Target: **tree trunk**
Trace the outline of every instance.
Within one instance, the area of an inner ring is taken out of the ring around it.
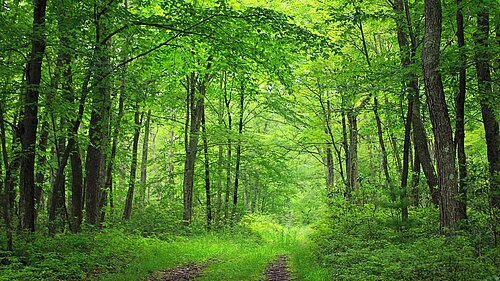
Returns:
[[[192,73],[188,79],[188,95],[189,104],[186,105],[190,108],[190,113],[188,116],[190,123],[188,141],[186,145],[186,156],[184,170],[183,192],[184,204],[184,213],[183,218],[185,225],[190,225],[192,218],[193,195],[194,189],[194,173],[198,142],[201,123],[201,118],[204,104],[205,86],[205,81],[198,81],[196,73]],[[196,87],[198,83],[200,83],[198,88],[200,97],[196,98]]]
[[[232,129],[232,118],[230,106],[231,98],[227,96],[226,88],[224,98],[227,112],[228,116],[228,120],[227,127],[228,131],[226,164],[226,180],[224,202],[224,219],[229,221],[229,199],[231,191],[231,172],[232,150],[232,141],[231,137]]]
[[[478,20],[477,25],[477,31],[475,43],[476,47],[476,69],[478,80],[478,87],[481,100],[480,102],[487,147],[487,154],[489,165],[489,196],[493,228],[492,234],[495,246],[497,243],[498,234],[497,229],[497,224],[500,206],[500,137],[498,121],[495,116],[499,112],[495,112],[499,101],[498,94],[493,93],[491,76],[489,67],[490,59],[488,52],[489,48],[488,42],[489,32],[489,14],[485,11],[481,11],[477,16]]]
[[[349,132],[349,138],[350,142],[349,146],[350,178],[350,186],[351,190],[355,192],[357,199],[359,199],[358,194],[359,196],[359,189],[358,182],[359,178],[358,161],[357,149],[358,137],[358,133],[357,118],[356,113],[351,111],[348,112]]]
[[[48,138],[49,136],[49,124],[45,120],[42,124],[41,134],[38,147],[39,147],[40,155],[38,156],[37,167],[37,172],[35,178],[36,184],[34,198],[35,196],[35,204],[36,208],[35,213],[35,217],[37,217],[40,210],[43,206],[43,185],[45,181],[45,166],[47,162],[47,157],[46,155]]]
[[[11,194],[13,187],[12,180],[12,176],[8,159],[8,156],[6,144],[6,136],[3,111],[3,107],[0,103],[0,136],[2,155],[3,162],[5,169],[5,180],[6,181],[2,182],[4,188],[0,195],[1,203],[3,207],[3,218],[5,223],[6,239],[6,251],[13,251],[13,244],[11,224]]]
[[[124,65],[122,76],[121,83],[120,87],[118,107],[118,115],[115,122],[113,132],[113,138],[111,148],[111,152],[108,163],[106,171],[106,179],[105,188],[109,193],[109,198],[110,208],[113,209],[114,207],[113,181],[113,169],[116,156],[116,152],[118,144],[119,137],[121,125],[121,123],[124,113],[125,86],[126,78],[126,68]]]
[[[420,207],[420,193],[418,187],[420,179],[420,170],[421,172],[420,165],[421,167],[420,162],[417,154],[415,152],[413,156],[412,175],[411,189],[412,197],[412,205],[416,207]]]
[[[239,107],[239,113],[238,134],[238,138],[236,150],[236,158],[235,177],[233,193],[233,202],[232,219],[235,220],[237,213],[238,191],[239,186],[241,159],[241,142],[243,130],[244,100],[244,88],[242,87],[241,91]]]
[[[83,215],[82,211],[83,209],[83,179],[82,162],[79,149],[76,142],[70,157],[72,174],[72,183],[71,212],[72,218],[71,227],[71,231],[75,233],[80,232]]]
[[[141,119],[142,119],[140,111],[138,102],[136,101],[135,107],[134,122],[135,127],[134,130],[133,143],[131,164],[130,168],[129,181],[129,186],[127,194],[126,199],[123,216],[124,220],[130,220],[131,214],[132,212],[133,198],[135,186],[137,167],[138,150],[139,134],[140,136]]]
[[[110,82],[108,76],[110,69],[110,59],[107,53],[109,47],[106,42],[101,41],[106,29],[101,20],[109,7],[100,5],[100,1],[94,4],[94,22],[96,30],[96,35],[94,56],[96,73],[94,78],[98,81],[97,92],[93,92],[93,101],[89,132],[89,142],[85,166],[85,196],[86,222],[91,225],[98,226],[100,222],[100,206],[103,200],[101,193],[105,184],[105,148],[107,144],[107,125],[110,106]]]
[[[425,0],[425,34],[422,51],[422,66],[424,75],[425,91],[428,106],[436,144],[436,153],[440,191],[440,224],[442,233],[449,233],[457,228],[460,218],[456,198],[458,194],[457,177],[455,166],[455,152],[450,120],[445,99],[441,75],[439,71],[441,34],[442,28],[442,12],[440,0]]]
[[[466,91],[466,57],[464,47],[465,43],[464,30],[464,21],[462,13],[461,0],[457,0],[457,10],[456,14],[457,28],[457,36],[460,55],[459,80],[459,91],[456,98],[456,118],[455,141],[457,152],[459,176],[459,195],[458,206],[460,219],[466,219],[467,215],[466,211],[467,203],[467,183],[466,181],[467,173],[465,147],[464,110]]]
[[[37,127],[38,120],[37,116],[38,112],[38,103],[39,89],[42,71],[42,60],[45,50],[45,24],[46,0],[36,0],[34,4],[33,30],[31,54],[27,69],[27,89],[24,101],[24,112],[22,134],[22,155],[20,164],[21,166],[21,190],[23,199],[21,208],[22,216],[22,228],[34,232],[35,230],[35,202],[34,198],[35,184],[35,177],[34,173],[35,167],[35,147]]]
[[[384,141],[383,136],[382,126],[380,117],[378,113],[378,102],[376,97],[374,97],[374,104],[373,111],[375,116],[377,127],[378,138],[382,156],[382,164],[386,180],[386,184],[390,191],[391,199],[394,203],[396,200],[396,195],[390,176],[388,166],[387,154]]]
[[[205,108],[203,106],[202,115],[202,131],[203,147],[204,153],[205,183],[206,205],[206,211],[207,229],[211,231],[212,223],[212,210],[211,197],[210,174],[210,165],[208,153],[208,144],[206,128],[205,112]]]
[[[342,112],[342,135],[343,137],[342,141],[342,145],[344,149],[345,155],[346,178],[345,197],[348,198],[351,196],[351,173],[350,160],[349,143],[348,145],[347,130],[345,112]]]
[[[151,114],[151,110],[148,110],[145,123],[144,140],[143,139],[142,156],[141,165],[140,184],[141,188],[140,197],[141,207],[145,207],[146,192],[147,180],[148,152],[149,144],[150,126]]]
[[[408,210],[407,187],[407,183],[409,168],[409,155],[411,148],[411,138],[410,140],[411,132],[411,119],[413,107],[413,97],[411,94],[408,99],[408,106],[405,125],[404,149],[403,156],[403,167],[401,177],[401,192],[400,199],[402,219],[402,224],[406,226],[408,219]]]

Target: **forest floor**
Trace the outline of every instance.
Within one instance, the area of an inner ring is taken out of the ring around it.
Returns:
[[[171,268],[154,274],[147,278],[146,281],[193,281],[204,275],[204,269],[212,262],[220,261],[216,259],[212,259],[206,262],[192,262]],[[285,254],[278,256],[275,261],[271,262],[268,266],[264,274],[265,281],[290,281],[295,279],[291,276],[291,272],[288,263],[289,256]]]

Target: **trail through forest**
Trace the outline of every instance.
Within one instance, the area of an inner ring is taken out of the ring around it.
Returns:
[[[214,257],[206,262],[191,262],[165,270],[155,274],[147,279],[146,281],[193,281],[202,276],[207,266],[212,263],[222,261]],[[288,262],[289,257],[287,254],[283,254],[276,257],[274,261],[268,265],[265,273],[264,274],[264,281],[287,281],[294,280],[291,276],[290,269]]]

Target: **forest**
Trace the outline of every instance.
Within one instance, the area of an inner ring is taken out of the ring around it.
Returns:
[[[59,0],[1,0],[0,23],[0,280],[205,280],[209,281],[280,280],[500,280],[500,2],[496,0]]]

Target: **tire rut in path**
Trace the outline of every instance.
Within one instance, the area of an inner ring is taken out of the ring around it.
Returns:
[[[192,281],[201,276],[202,276],[203,271],[208,264],[208,262],[192,262],[162,271],[161,274],[157,274],[147,279],[147,281]]]
[[[289,268],[287,264],[288,260],[288,255],[281,255],[277,257],[277,259],[271,264],[270,264],[265,274],[265,281],[290,281],[295,279],[291,277],[291,274]]]

